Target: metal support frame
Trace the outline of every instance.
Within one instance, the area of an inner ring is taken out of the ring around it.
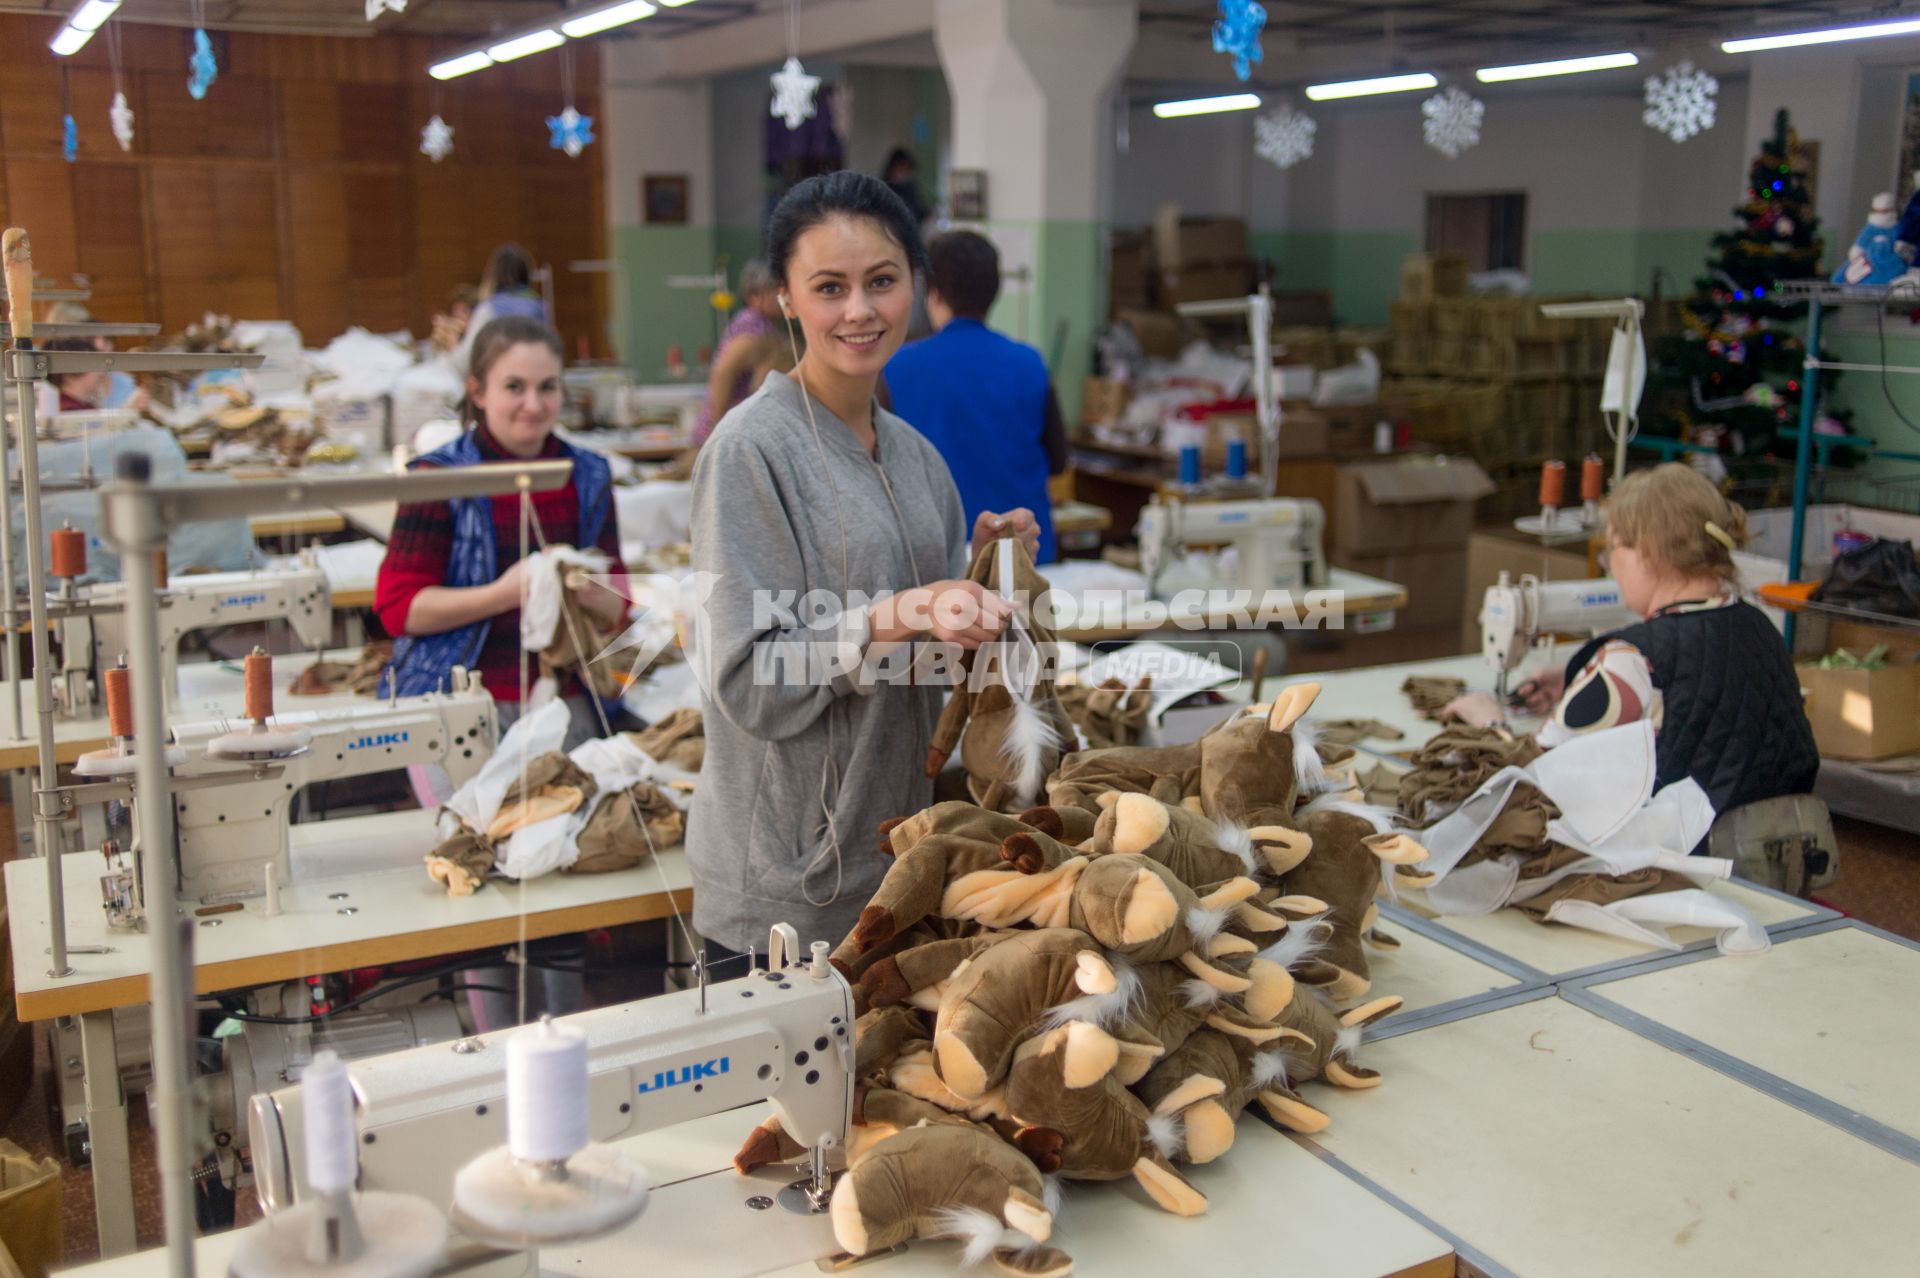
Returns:
[[[79,1018],[88,1153],[94,1187],[96,1228],[101,1257],[107,1258],[135,1251],[137,1244],[126,1097],[120,1075],[113,1011],[82,1012]]]

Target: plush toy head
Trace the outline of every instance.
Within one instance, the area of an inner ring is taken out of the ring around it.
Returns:
[[[970,1125],[942,1124],[912,1127],[896,1133],[872,1147],[835,1187],[829,1211],[836,1242],[855,1257],[888,1249],[915,1237],[958,1237],[966,1243],[971,1256],[977,1246],[984,1255],[1036,1248],[1051,1236],[1053,1219],[1040,1173],[1025,1156],[992,1134]]]
[[[954,970],[937,1012],[934,1045],[937,1067],[943,1082],[961,1097],[977,1098],[1004,1078],[1018,1043],[1035,1031],[1076,1022],[1081,1026],[1066,1044],[1069,1078],[1083,1086],[1114,1068],[1119,1050],[1108,1029],[1122,1019],[1135,993],[1132,972],[1111,962],[1091,939],[1071,928],[1012,933]]]

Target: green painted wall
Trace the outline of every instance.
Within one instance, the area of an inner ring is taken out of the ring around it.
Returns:
[[[740,269],[745,262],[760,255],[762,247],[762,237],[760,227],[721,226],[714,230],[716,253],[726,257],[729,279],[737,286]]]
[[[716,337],[715,314],[703,290],[669,288],[668,277],[710,274],[714,268],[717,238],[713,228],[688,226],[618,226],[611,229],[615,250],[626,271],[628,306],[615,308],[613,323],[617,347],[633,367],[642,383],[666,379],[667,346],[679,343],[685,360],[692,365],[700,345],[711,345]]]
[[[1904,374],[1889,374],[1884,383],[1879,373],[1847,371],[1838,379],[1827,402],[1831,408],[1852,410],[1851,432],[1873,440],[1881,447],[1910,454],[1920,454],[1920,396],[1920,379]],[[1823,341],[1826,360],[1877,364],[1883,362],[1879,336],[1873,332],[1834,333],[1830,329]],[[1920,367],[1920,332],[1896,314],[1888,314],[1884,362],[1897,367]],[[1870,477],[1914,476],[1920,473],[1920,463],[1887,458],[1870,459],[1860,473]],[[1906,486],[1904,493],[1911,496],[1916,489]],[[1888,405],[1889,392],[1898,411]],[[1901,422],[1902,413],[1911,426]]]
[[[1713,229],[1646,232],[1536,231],[1530,246],[1530,270],[1535,290],[1541,293],[1645,293],[1655,268],[1663,270],[1663,291],[1669,295],[1687,290],[1705,262]],[[1271,258],[1278,266],[1278,287],[1283,290],[1327,290],[1333,293],[1336,317],[1345,324],[1374,325],[1386,323],[1387,303],[1399,296],[1402,258],[1419,250],[1418,235],[1409,232],[1254,231],[1250,236],[1254,254]]]

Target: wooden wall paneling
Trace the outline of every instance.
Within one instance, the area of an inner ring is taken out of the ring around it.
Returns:
[[[125,159],[129,153],[122,151],[112,133],[110,110],[114,91],[111,70],[104,68],[73,67],[70,72],[70,97],[76,124],[77,156],[80,161],[92,160]]]
[[[339,129],[344,153],[349,159],[391,161],[408,155],[417,132],[409,129],[408,96],[404,87],[390,84],[361,84],[340,87],[338,94]]]
[[[89,276],[92,295],[87,305],[96,320],[141,321],[147,314],[147,274],[143,187],[139,165],[129,159],[122,162],[81,162],[72,167],[79,268]]]
[[[62,158],[9,157],[6,164],[11,224],[28,230],[37,275],[63,283],[80,270],[76,237],[71,167]]]
[[[466,92],[461,113],[465,121],[464,131],[455,135],[462,159],[466,164],[511,167],[519,162],[522,136],[539,136],[546,130],[543,121],[512,91],[491,87],[471,87]]]
[[[60,81],[56,59],[49,55],[40,61],[8,66],[4,75],[0,75],[0,127],[6,150],[11,155],[30,154],[61,157],[63,142]]]
[[[348,200],[337,165],[294,168],[287,173],[284,197],[289,227],[286,257],[292,262],[293,284],[289,318],[310,340],[327,341],[354,323],[348,264]]]
[[[258,280],[272,281],[273,309],[264,312],[249,310],[244,317],[255,319],[279,318],[285,314],[285,301],[279,298],[281,249],[276,210],[276,174],[268,167],[241,167],[225,163],[213,165],[214,209],[214,231],[221,277],[232,282],[248,281],[249,296],[260,287]]]
[[[337,160],[343,157],[342,135],[341,86],[321,79],[276,80],[277,132],[282,163],[303,164]]]
[[[397,166],[386,172],[347,172],[346,181],[348,204],[348,263],[355,290],[360,293],[364,317],[359,322],[378,332],[402,328],[419,329],[412,304],[414,255],[408,233],[413,218],[411,188],[404,171]]]

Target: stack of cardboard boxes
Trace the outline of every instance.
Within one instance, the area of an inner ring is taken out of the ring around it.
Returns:
[[[1460,624],[1467,569],[1467,543],[1474,524],[1474,505],[1495,490],[1491,479],[1470,458],[1413,455],[1343,463],[1337,470],[1335,498],[1328,525],[1328,556],[1333,564],[1407,586],[1410,600],[1395,619],[1401,631],[1452,629]]]
[[[1391,305],[1390,390],[1415,404],[1409,418],[1414,442],[1469,455],[1487,472],[1495,488],[1479,505],[1483,520],[1505,520],[1535,509],[1540,463],[1555,458],[1572,463],[1603,444],[1604,424],[1599,411],[1599,386],[1610,337],[1609,326],[1597,322],[1549,319],[1540,312],[1540,302],[1565,299],[1469,297],[1464,260],[1446,255],[1413,255],[1403,267],[1401,299]]]

